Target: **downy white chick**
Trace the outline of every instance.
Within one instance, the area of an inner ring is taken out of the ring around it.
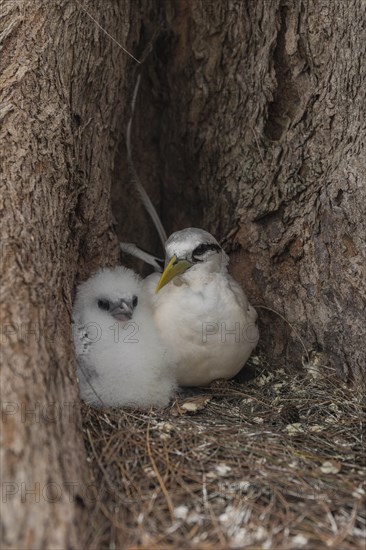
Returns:
[[[116,407],[128,405],[146,408],[150,406],[166,406],[175,388],[174,371],[167,362],[166,354],[154,324],[149,299],[145,291],[143,281],[133,271],[123,267],[118,267],[113,269],[102,269],[79,286],[73,310],[74,330],[74,340],[78,366],[77,372],[82,400],[96,407]]]
[[[166,242],[166,266],[162,275],[155,273],[146,278],[146,284],[154,306],[154,318],[164,344],[177,365],[177,381],[180,386],[197,386],[206,385],[216,379],[223,378],[228,379],[236,375],[244,365],[258,342],[257,313],[250,304],[242,288],[229,274],[227,270],[229,258],[213,236],[204,230],[195,228],[188,228],[172,234]]]

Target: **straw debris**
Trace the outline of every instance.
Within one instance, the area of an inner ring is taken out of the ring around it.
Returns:
[[[290,372],[262,370],[255,379],[242,385],[234,381],[217,383],[210,388],[195,391],[187,397],[181,395],[167,410],[130,410],[96,411],[85,406],[85,440],[97,495],[85,542],[88,548],[136,548],[147,549],[182,548],[217,549],[258,547],[266,549],[325,548],[357,549],[365,547],[366,533],[365,496],[366,492],[365,443],[363,432],[365,416],[365,396],[332,377],[318,377]]]

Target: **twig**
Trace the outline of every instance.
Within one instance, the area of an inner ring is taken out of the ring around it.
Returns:
[[[129,504],[137,502],[137,499],[126,499],[114,486],[110,479],[106,469],[103,465],[96,452],[90,433],[88,429],[86,431],[93,455],[98,465],[104,476],[104,478],[112,493],[116,494],[122,503]]]
[[[131,131],[136,101],[141,79],[141,75],[139,74],[136,81],[131,104],[131,114],[127,126],[126,139],[126,143],[128,160],[132,175],[132,179],[144,205],[153,222],[158,233],[162,244],[164,248],[167,237],[165,230],[158,215],[158,214],[140,180],[134,165],[132,154],[131,135]]]
[[[174,521],[174,508],[169,494],[167,490],[163,480],[158,469],[155,461],[152,455],[150,444],[149,432],[150,428],[150,418],[148,421],[146,436],[146,446],[148,455],[153,469],[157,477],[159,484],[164,495],[168,506],[171,518],[172,524]]]

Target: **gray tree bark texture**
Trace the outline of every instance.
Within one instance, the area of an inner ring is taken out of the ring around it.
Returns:
[[[133,193],[124,152],[124,135],[137,70],[141,70],[142,82],[134,120],[133,144],[136,169],[159,210],[169,232],[188,226],[202,226],[221,239],[230,253],[233,274],[248,292],[252,302],[276,309],[296,328],[318,368],[334,368],[345,377],[362,375],[366,358],[363,340],[365,281],[361,274],[364,263],[365,231],[365,26],[362,0],[303,1],[259,0],[209,2],[205,0],[137,1],[1,0],[1,129],[3,164],[1,209],[3,288],[2,328],[3,360],[1,379],[3,422],[1,460],[3,486],[1,510],[2,548],[80,548],[92,505],[86,489],[91,485],[83,443],[71,338],[71,304],[76,283],[98,267],[117,263],[117,237],[135,241],[155,251],[159,245],[151,225]],[[303,350],[296,335],[280,317],[261,309],[261,349],[274,365],[301,366]],[[121,44],[144,62],[139,66],[87,16],[80,4]]]
[[[57,0],[49,1],[0,2],[2,23],[1,88],[2,194],[1,214],[2,236],[3,305],[1,313],[3,360],[1,375],[2,407],[2,446],[1,450],[2,490],[1,505],[2,549],[83,548],[81,534],[85,531],[95,494],[89,478],[85,451],[82,440],[80,411],[71,340],[71,310],[73,290],[77,280],[99,266],[117,261],[117,243],[110,210],[110,189],[123,109],[121,101],[128,56],[97,28],[74,1]],[[126,42],[130,20],[129,1],[99,3],[101,24],[122,43]]]

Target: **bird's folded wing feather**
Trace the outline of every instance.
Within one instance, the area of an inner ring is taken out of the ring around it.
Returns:
[[[92,345],[92,341],[90,339],[85,325],[81,325],[75,324],[74,327],[74,339],[76,354],[78,358],[84,356],[85,358],[90,351]]]
[[[77,375],[80,383],[84,388],[90,386],[92,390],[95,394],[94,388],[90,385],[92,380],[97,376],[97,373],[94,366],[90,362],[90,355],[92,352],[92,340],[90,339],[85,325],[75,325],[74,328],[75,331],[74,336],[74,342],[77,359]]]

